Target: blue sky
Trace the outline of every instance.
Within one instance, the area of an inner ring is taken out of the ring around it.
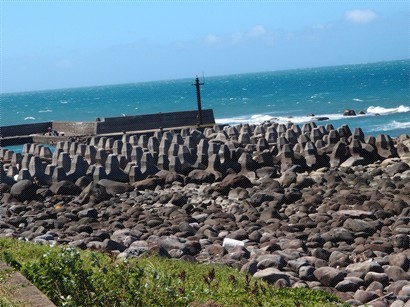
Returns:
[[[164,1],[21,1],[1,0],[1,71],[0,82],[1,92],[12,92],[124,83],[192,77],[203,72],[208,76],[322,66],[363,63],[410,58],[410,9],[408,1],[335,1]]]

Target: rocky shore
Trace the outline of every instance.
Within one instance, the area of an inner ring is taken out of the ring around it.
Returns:
[[[157,132],[151,137],[124,134],[122,140],[92,137],[87,144],[75,142],[59,142],[54,153],[42,146],[25,144],[23,155],[0,149],[1,170],[0,236],[9,236],[46,244],[61,244],[116,253],[118,258],[139,257],[147,253],[191,261],[229,265],[268,281],[278,287],[304,287],[330,291],[351,305],[390,306],[409,306],[410,300],[410,137],[406,135],[393,139],[386,135],[365,136],[359,127],[352,132],[349,127],[317,126],[312,122],[300,127],[290,123],[286,125],[266,122],[262,124],[207,128],[202,132],[193,128],[180,131]]]

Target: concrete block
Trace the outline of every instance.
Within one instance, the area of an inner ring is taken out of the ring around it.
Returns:
[[[66,173],[69,172],[69,171],[71,167],[71,159],[68,153],[69,152],[62,152],[58,157],[57,166],[62,167]]]
[[[395,147],[394,148],[394,143],[392,139],[389,135],[379,134],[376,138],[375,144],[377,149],[378,154],[383,158],[388,158],[397,157],[397,151]]]
[[[69,153],[71,157],[75,156],[76,154],[77,149],[78,145],[78,143],[76,142],[72,142],[70,145]]]
[[[99,147],[96,153],[95,160],[96,164],[103,165],[101,166],[105,165],[107,158],[109,153],[104,149],[100,148]]]
[[[158,156],[157,165],[158,169],[161,170],[169,170],[169,159],[167,154],[161,154]]]
[[[29,153],[25,154],[24,154],[21,164],[21,169],[29,169],[29,165],[31,158],[32,160],[33,155]]]
[[[45,159],[52,159],[52,153],[49,147],[42,147],[39,154],[40,158]]]
[[[141,172],[139,166],[133,165],[130,169],[129,174],[128,172],[129,180],[129,181],[131,184],[141,180],[145,179],[145,178]]]
[[[22,151],[23,155],[26,154],[28,154],[30,152],[31,146],[33,144],[27,143],[23,145],[23,147]]]
[[[69,153],[70,152],[71,142],[69,141],[65,141],[63,145],[63,150],[65,153]]]
[[[93,176],[93,181],[97,182],[102,179],[108,179],[108,177],[105,171],[105,168],[101,165],[96,165],[94,169]]]
[[[112,148],[114,144],[114,139],[112,138],[107,138],[105,142],[105,147],[103,148],[107,151],[111,152],[112,150]]]
[[[123,142],[119,140],[115,140],[113,144],[112,151],[112,153],[116,155],[120,155],[122,150],[123,144]]]
[[[269,144],[271,144],[276,143],[278,138],[278,134],[275,128],[270,126],[265,134],[265,138]]]
[[[238,142],[243,146],[248,145],[246,144],[250,144],[252,143],[250,135],[248,132],[241,132],[238,137]]]
[[[87,163],[82,156],[78,155],[76,155],[72,157],[71,166],[69,172],[66,172],[66,180],[73,182],[73,183],[79,178],[86,175],[87,170],[89,165]]]
[[[137,165],[140,165],[141,163],[141,159],[143,155],[144,151],[142,147],[138,145],[132,148],[131,155],[131,162],[133,162]]]
[[[21,153],[15,153],[17,152],[13,153],[11,160],[11,165],[13,166],[17,166],[15,167],[21,168],[21,164],[23,159],[23,157]]]
[[[85,159],[89,165],[95,164],[96,163],[96,159],[97,151],[96,147],[92,145],[88,145],[86,146],[85,155]]]
[[[52,176],[52,182],[55,183],[66,179],[66,173],[63,167],[62,166],[58,166],[54,168]]]
[[[129,143],[123,143],[121,151],[121,155],[125,157],[126,161],[129,162],[131,161],[132,147],[133,146]]]
[[[77,150],[75,154],[78,155],[83,156],[81,157],[85,158],[86,148],[87,150],[87,145],[85,144],[80,144],[80,142],[77,146]]]
[[[179,175],[182,171],[182,164],[180,158],[177,156],[170,156],[169,159],[169,165],[168,167],[169,171],[178,173]]]
[[[146,134],[142,134],[144,135],[140,135],[138,142],[138,145],[143,148],[147,148],[148,142],[148,138]]]
[[[169,139],[165,137],[164,136],[161,140],[159,148],[159,155],[168,155],[169,150],[171,143]]]
[[[115,154],[109,154],[106,161],[105,167],[105,171],[108,179],[121,182],[127,182],[129,181],[128,174],[125,173],[120,167],[120,163],[117,155]]]
[[[142,157],[141,159],[140,170],[144,177],[148,177],[147,176],[156,174],[159,171],[154,162],[154,160],[152,156],[149,152],[144,152]]]
[[[129,144],[130,142],[131,146],[137,146],[138,144],[138,136],[136,135],[131,135],[129,139]]]
[[[29,180],[31,181],[34,179],[31,176],[30,171],[27,169],[21,169],[19,172],[17,181],[25,180]]]
[[[297,137],[298,137],[294,130],[292,129],[287,129],[285,133],[285,137],[291,145],[292,145],[296,144],[298,140]]]
[[[174,133],[171,143],[175,143],[179,145],[182,145],[184,142],[184,140],[181,134],[177,133],[175,135]]]
[[[355,128],[353,134],[353,136],[352,134],[354,140],[357,140],[363,143],[365,142],[365,137],[363,132],[361,128]]]

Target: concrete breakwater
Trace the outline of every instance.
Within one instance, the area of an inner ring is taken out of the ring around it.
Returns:
[[[410,199],[410,139],[406,134],[394,140],[387,135],[365,136],[360,128],[324,126],[309,123],[302,125],[269,123],[207,128],[202,132],[194,128],[186,128],[177,133],[173,131],[156,131],[152,136],[123,134],[121,141],[106,137],[92,137],[89,143],[59,142],[53,155],[46,147],[35,144],[25,144],[23,154],[0,150],[2,160],[1,177],[0,235],[22,237],[38,242],[58,242],[80,247],[116,251],[119,257],[137,257],[146,252],[154,252],[167,257],[205,262],[215,262],[235,266],[257,278],[264,278],[279,287],[306,287],[331,291],[349,303],[358,305],[370,302],[385,306],[408,302],[410,297],[409,267]]]
[[[197,124],[198,111],[186,111],[162,113],[139,115],[116,117],[97,119],[93,122],[61,122],[57,121],[8,126],[4,126],[0,127],[0,142],[1,146],[17,145],[37,141],[36,135],[42,135],[47,132],[49,127],[67,137],[74,136],[91,136],[112,133],[118,133],[124,131],[140,131],[156,129],[160,127],[165,128],[192,126]],[[202,120],[204,125],[211,125],[215,123],[214,115],[211,109],[202,110]]]

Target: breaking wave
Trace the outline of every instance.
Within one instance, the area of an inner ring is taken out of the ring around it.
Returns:
[[[256,114],[249,116],[241,116],[229,118],[222,118],[216,119],[216,123],[221,124],[246,124],[244,123],[253,124],[259,124],[266,121],[271,121],[279,123],[284,123],[291,122],[296,124],[308,122],[313,121],[331,121],[349,118],[350,119],[358,118],[363,117],[381,115],[386,115],[394,113],[400,113],[409,112],[410,108],[403,105],[398,106],[400,107],[392,108],[386,108],[378,106],[370,106],[367,110],[366,114],[358,114],[355,116],[351,116],[347,117],[340,113],[334,114],[317,114],[314,116],[278,116],[263,114]],[[392,130],[390,128],[385,130]]]
[[[376,114],[382,114],[401,113],[410,112],[410,107],[409,107],[402,105],[398,106],[400,107],[392,108],[386,108],[378,106],[372,106],[368,107],[367,112],[367,113]]]
[[[378,126],[375,128],[371,130],[373,131],[388,131],[398,129],[410,129],[410,122],[401,122],[394,120],[389,123],[385,124],[387,125]]]

